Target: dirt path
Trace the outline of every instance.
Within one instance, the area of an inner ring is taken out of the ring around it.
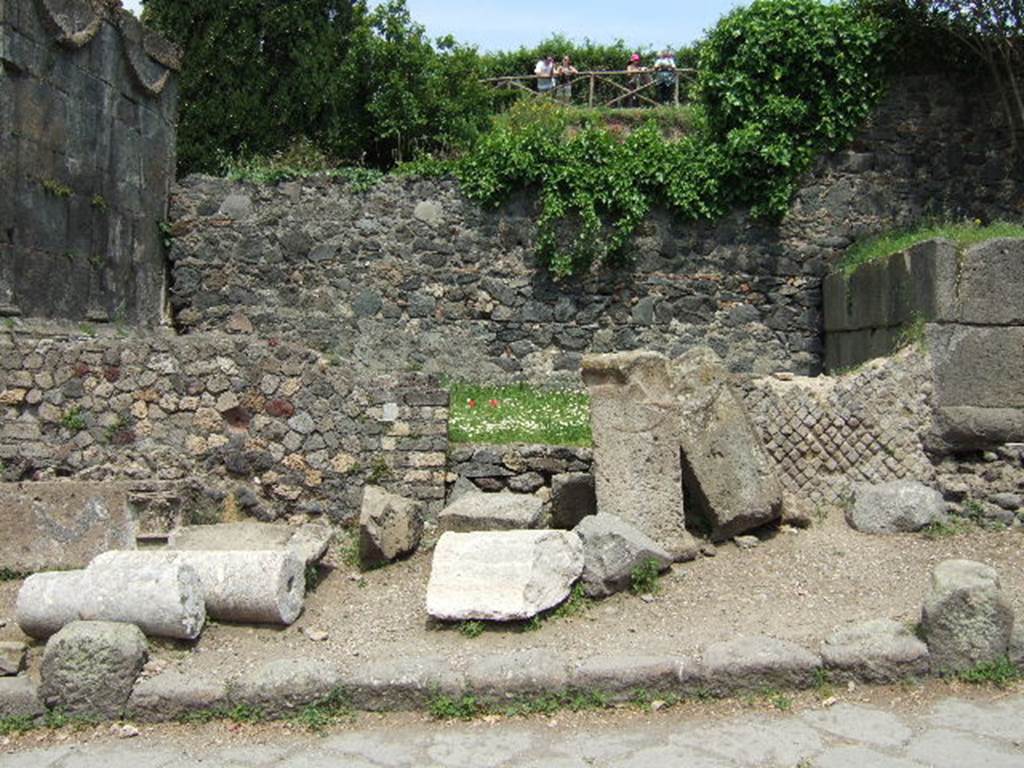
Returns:
[[[431,554],[421,553],[407,561],[364,575],[338,562],[338,552],[328,556],[337,566],[308,598],[305,613],[294,626],[286,629],[210,624],[194,648],[157,640],[151,644],[152,655],[167,666],[206,671],[221,677],[273,658],[310,657],[351,669],[369,660],[421,656],[442,656],[454,661],[517,649],[550,648],[577,660],[596,654],[694,654],[708,644],[740,635],[766,634],[814,647],[839,627],[864,620],[885,617],[910,624],[917,622],[932,567],[946,558],[968,558],[990,563],[1000,574],[1004,588],[1018,612],[1024,610],[1024,534],[1019,530],[979,530],[935,540],[921,535],[869,536],[852,531],[837,513],[823,523],[804,531],[782,530],[753,550],[741,551],[731,544],[719,547],[717,556],[675,566],[651,603],[626,593],[596,603],[580,616],[547,620],[538,630],[524,631],[522,627],[489,629],[477,638],[468,638],[454,628],[429,621],[424,609]],[[18,582],[0,584],[0,621],[7,620],[0,639],[21,639],[12,617]],[[323,631],[328,640],[310,640]]]

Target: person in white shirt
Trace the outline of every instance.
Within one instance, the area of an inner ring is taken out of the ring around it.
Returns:
[[[537,77],[537,89],[539,93],[546,94],[551,93],[555,86],[555,64],[553,56],[549,55],[544,58],[539,60],[535,67],[535,74]]]
[[[671,50],[664,50],[659,55],[654,65],[658,101],[663,104],[673,102],[677,76],[675,56]]]

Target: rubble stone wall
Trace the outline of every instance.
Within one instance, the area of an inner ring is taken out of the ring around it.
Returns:
[[[560,474],[590,472],[593,460],[592,449],[584,447],[540,445],[451,445],[449,456],[449,489],[459,477],[465,478],[480,490],[487,492],[509,491],[523,493],[532,493],[551,488],[553,476]]]
[[[0,231],[0,314],[156,325],[163,317],[166,270],[161,223],[167,219],[167,200],[175,173],[178,52],[168,42],[146,29],[115,0],[5,0],[0,3]]]
[[[94,336],[58,326],[19,326],[0,335],[0,457],[5,481],[61,479],[174,481],[195,484],[216,512],[270,518],[293,513],[324,514],[337,521],[349,521],[358,511],[363,485],[369,481],[424,502],[428,513],[436,513],[443,501],[447,437],[448,395],[435,378],[420,373],[362,376],[342,361],[327,359],[292,343],[198,333],[184,338],[165,333],[122,335],[109,328]]]
[[[824,159],[804,180],[787,217],[776,227],[737,212],[714,224],[684,224],[663,213],[650,216],[630,248],[634,266],[630,270],[596,272],[581,279],[553,282],[533,261],[535,204],[528,196],[489,212],[462,198],[454,181],[391,179],[363,193],[324,178],[260,186],[203,177],[183,179],[173,194],[172,301],[179,327],[189,333],[251,327],[264,337],[299,338],[325,353],[337,354],[373,371],[420,369],[486,379],[577,380],[581,354],[645,348],[675,356],[698,344],[711,346],[733,371],[766,374],[782,370],[811,375],[822,369],[822,279],[854,238],[936,217],[998,218],[1019,214],[1024,198],[1024,166],[1011,164],[996,97],[977,86],[933,78],[912,78],[896,84],[849,150]]]

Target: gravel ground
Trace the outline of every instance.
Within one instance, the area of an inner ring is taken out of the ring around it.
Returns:
[[[660,592],[649,603],[631,594],[620,594],[594,604],[582,615],[547,620],[539,629],[525,632],[523,627],[492,627],[476,638],[465,637],[454,627],[429,621],[424,608],[431,553],[425,552],[389,567],[364,574],[340,563],[338,552],[327,557],[335,566],[307,600],[305,614],[288,629],[211,623],[195,646],[164,641],[151,641],[151,654],[167,666],[225,676],[273,658],[310,657],[351,669],[369,660],[421,656],[441,656],[456,661],[519,649],[550,648],[576,660],[599,654],[693,654],[709,644],[741,635],[765,634],[815,647],[836,629],[863,620],[884,617],[915,624],[933,567],[943,559],[964,558],[985,561],[999,571],[1005,591],[1019,613],[1024,607],[1024,559],[1021,530],[978,530],[934,540],[921,535],[868,536],[851,530],[836,512],[827,521],[803,531],[784,528],[748,551],[728,544],[719,547],[717,556],[678,565],[662,579]],[[18,582],[0,583],[0,620],[9,622],[0,631],[0,639],[23,639],[13,622],[13,608]],[[41,649],[33,651],[33,662],[38,665]]]

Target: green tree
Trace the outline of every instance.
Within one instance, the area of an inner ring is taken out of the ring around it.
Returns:
[[[367,163],[384,168],[420,154],[443,153],[472,141],[486,125],[493,107],[490,91],[478,83],[481,73],[477,51],[447,38],[434,44],[410,17],[403,0],[390,0],[371,10],[360,0],[145,0],[144,20],[184,48],[179,136],[179,172],[220,171],[226,157],[270,155],[306,139],[337,162]]]
[[[489,91],[478,82],[481,76],[480,60],[475,48],[458,44],[450,37],[440,39],[435,46],[429,39],[424,28],[412,20],[403,0],[388,0],[373,10],[355,32],[343,78],[352,83],[362,110],[361,115],[345,129],[358,142],[369,162],[384,168],[422,154],[445,153],[471,142],[488,125],[492,104]]]
[[[300,133],[318,141],[352,113],[347,84],[334,76],[346,59],[351,35],[364,14],[362,3],[349,0],[291,0],[285,4],[276,0],[144,0],[143,20],[179,45],[184,50],[179,135],[179,172],[218,170],[223,154],[269,152],[280,149]]]

